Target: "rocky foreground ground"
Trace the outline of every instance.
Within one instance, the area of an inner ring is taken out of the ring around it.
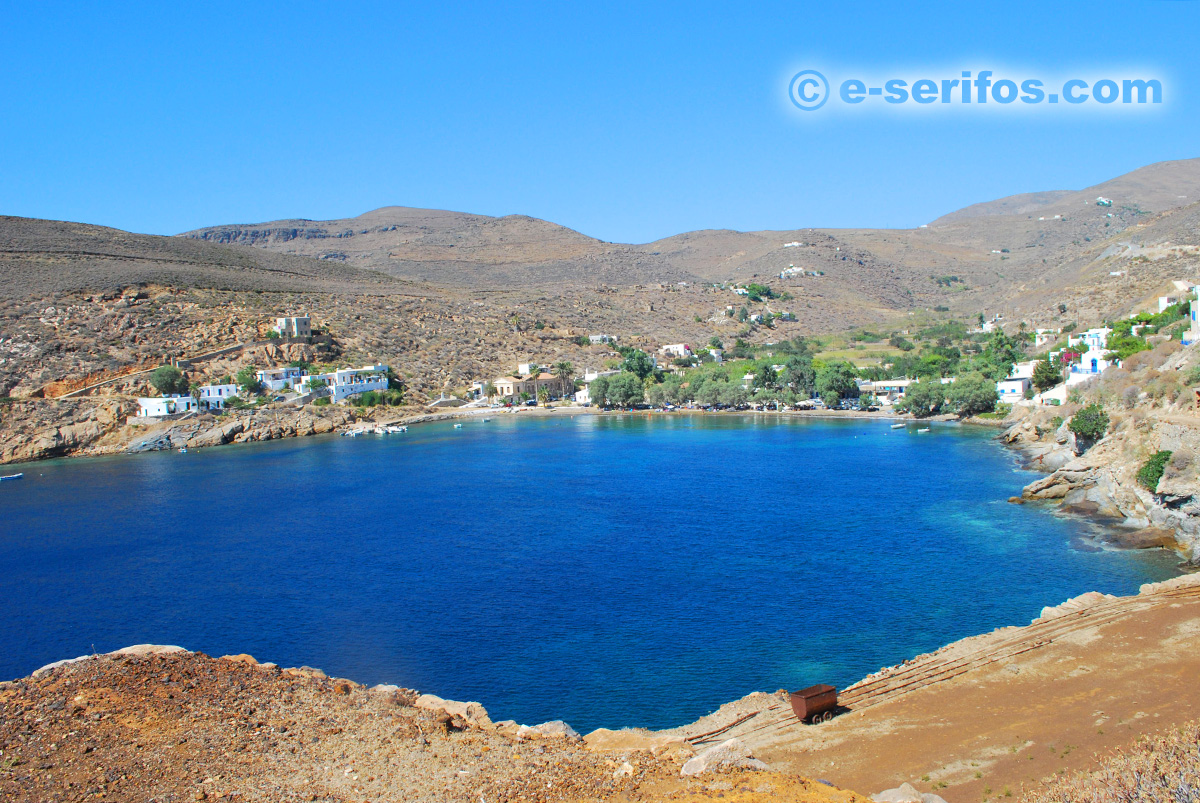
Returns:
[[[728,747],[697,765],[696,751],[680,738],[646,751],[591,749],[562,722],[525,729],[513,723],[492,723],[481,706],[451,702],[390,686],[367,688],[308,668],[284,669],[243,656],[216,658],[175,648],[142,646],[107,655],[88,657],[38,671],[31,677],[0,685],[0,799],[15,801],[206,801],[515,801],[761,799],[818,803],[853,803],[859,796],[794,776],[756,771],[746,754]],[[680,774],[689,760],[697,776]]]

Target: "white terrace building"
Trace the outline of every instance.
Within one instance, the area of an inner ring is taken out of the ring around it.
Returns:
[[[369,391],[382,391],[388,388],[388,366],[383,364],[351,369],[341,369],[333,372],[305,376],[297,386],[297,391],[303,394],[311,391],[323,382],[334,402],[339,403],[352,396]]]
[[[1092,328],[1078,335],[1069,336],[1068,341],[1068,347],[1081,347],[1087,350],[1103,350],[1106,348],[1108,335],[1113,331],[1108,327]]]
[[[267,390],[276,391],[292,388],[299,384],[305,375],[305,371],[299,368],[291,367],[278,367],[256,371],[256,378]]]
[[[235,384],[201,385],[200,390],[199,404],[201,409],[223,409],[228,400],[239,396],[239,387]]]
[[[144,397],[138,399],[139,409],[136,417],[161,417],[195,411],[199,408],[197,402],[191,395],[168,395],[159,397]]]

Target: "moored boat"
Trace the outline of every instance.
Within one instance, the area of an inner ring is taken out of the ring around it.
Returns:
[[[0,476],[0,481],[17,480],[23,478],[23,473],[19,473],[12,475]]]
[[[905,423],[897,423],[891,425],[892,430],[893,429],[897,429],[905,427]]]

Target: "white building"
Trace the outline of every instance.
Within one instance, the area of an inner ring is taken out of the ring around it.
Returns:
[[[201,409],[223,409],[227,401],[231,398],[239,396],[239,387],[235,384],[221,384],[200,386],[200,393],[199,404]]]
[[[1086,350],[1102,350],[1106,348],[1107,341],[1107,337],[1112,331],[1110,328],[1104,327],[1090,329],[1078,335],[1069,336],[1068,341],[1068,347],[1082,347]]]
[[[709,348],[708,351],[714,362],[719,364],[723,362],[723,350],[716,348]]]
[[[1015,362],[1007,379],[1032,379],[1034,371],[1038,361],[1034,361]]]
[[[589,342],[594,345],[597,344],[616,342],[616,337],[606,334],[594,334],[588,336]]]
[[[159,397],[144,397],[138,399],[139,408],[137,417],[160,417],[195,411],[199,408],[197,402],[191,395],[168,395]]]
[[[693,356],[692,348],[687,343],[664,345],[659,349],[659,353],[666,354],[678,358],[685,358]]]
[[[1082,354],[1078,363],[1073,363],[1070,367],[1066,383],[1068,386],[1080,383],[1099,375],[1114,363],[1106,358],[1107,352],[1102,348],[1091,348]]]
[[[1200,322],[1198,322],[1198,308],[1200,308],[1200,285],[1192,289],[1189,314],[1190,320],[1189,330],[1183,334],[1182,339],[1183,345],[1190,345],[1200,341]]]
[[[1061,332],[1061,329],[1048,329],[1038,328],[1035,333],[1035,349],[1041,349],[1054,343]]]
[[[290,367],[278,367],[256,371],[256,378],[267,390],[278,391],[295,387],[300,383],[306,372],[300,368]]]
[[[996,384],[1000,402],[1011,403],[1024,400],[1025,392],[1032,387],[1031,378],[1025,377],[1002,380]]]
[[[311,335],[311,322],[309,316],[295,316],[293,317],[281,317],[276,319],[276,323],[272,330],[284,337],[307,337]]]
[[[339,403],[352,396],[369,391],[379,391],[386,390],[388,386],[388,366],[381,364],[352,369],[341,369],[333,372],[305,376],[297,387],[297,391],[303,394],[308,393],[324,384],[334,402]]]

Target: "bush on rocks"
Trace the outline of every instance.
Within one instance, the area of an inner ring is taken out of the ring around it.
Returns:
[[[1166,466],[1172,456],[1172,452],[1164,450],[1155,453],[1140,468],[1136,476],[1138,484],[1150,491],[1154,491],[1163,475]]]

